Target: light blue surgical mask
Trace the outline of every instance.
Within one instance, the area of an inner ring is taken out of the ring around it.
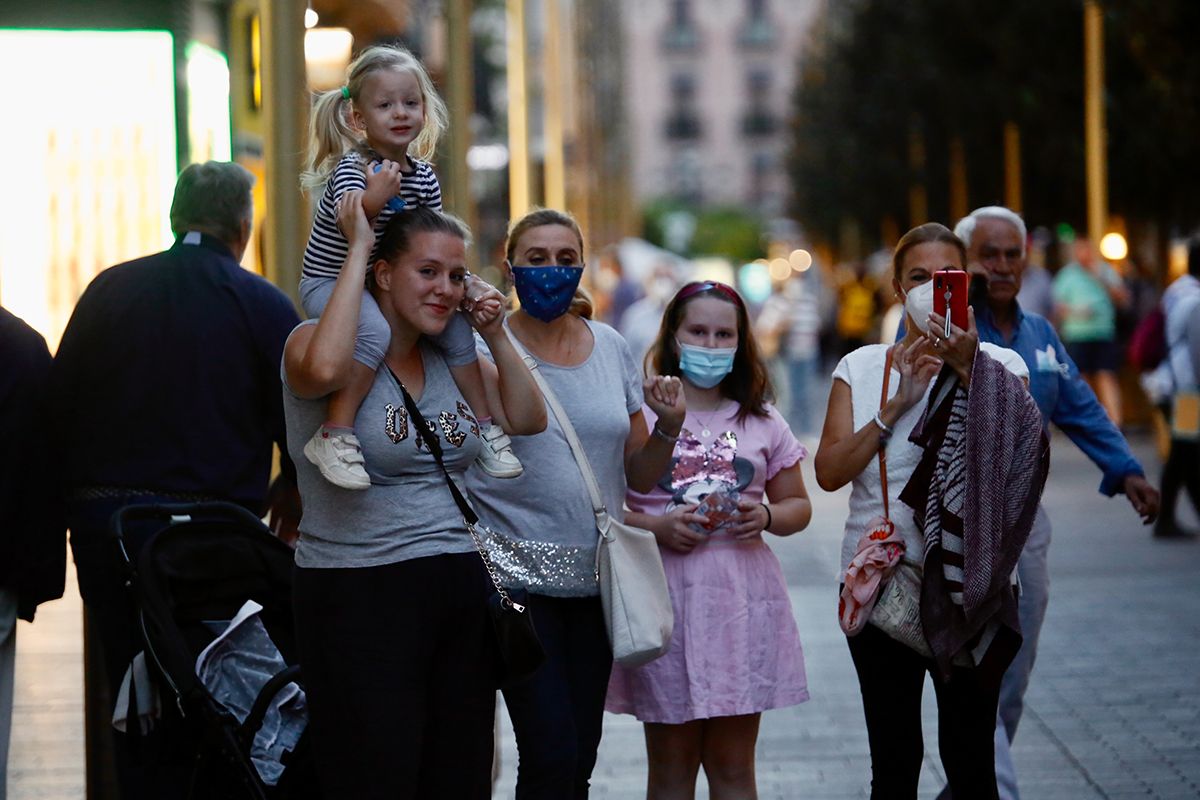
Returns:
[[[709,348],[681,343],[676,340],[680,353],[679,362],[681,371],[687,380],[697,387],[706,389],[716,387],[732,370],[737,348]]]

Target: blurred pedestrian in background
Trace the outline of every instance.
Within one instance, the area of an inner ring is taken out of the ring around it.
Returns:
[[[843,264],[837,268],[835,280],[837,303],[836,330],[839,342],[840,355],[857,349],[871,341],[879,310],[876,296],[877,282],[869,272],[865,261],[857,261],[851,264]]]
[[[1023,272],[1017,299],[1022,309],[1048,319],[1053,319],[1054,309],[1053,286],[1053,276],[1046,264],[1048,248],[1051,243],[1050,232],[1044,228],[1039,228],[1031,235],[1027,235],[1026,248],[1027,255],[1025,268]]]
[[[50,425],[62,423],[43,416],[45,386],[52,362],[44,338],[23,321],[0,306],[0,440],[5,441],[9,456],[0,465],[0,800],[6,797],[7,769],[13,701],[17,619],[32,622],[38,604],[63,596],[65,577],[66,528],[56,496],[55,466],[38,433]]]
[[[532,676],[502,688],[518,748],[517,800],[581,800],[586,797],[602,734],[604,703],[612,662],[595,573],[598,531],[589,492],[556,414],[547,410],[547,427],[541,434],[513,436],[513,449],[526,467],[523,476],[501,482],[476,471],[467,472],[467,483],[480,515],[518,551],[528,574],[529,607],[547,659]],[[685,410],[656,400],[649,390],[655,384],[673,383],[672,397],[679,397],[677,378],[643,379],[627,343],[609,326],[592,320],[591,296],[578,289],[584,268],[584,242],[578,224],[568,213],[540,208],[513,222],[506,243],[506,269],[522,305],[506,321],[511,333],[530,356],[568,416],[589,459],[608,513],[621,515],[627,486],[648,492],[667,468]],[[653,436],[646,427],[643,402],[657,414]],[[494,375],[486,357],[480,361],[490,384]]]
[[[1108,496],[1123,492],[1143,522],[1152,523],[1158,513],[1159,497],[1123,437],[1085,381],[1049,321],[1023,308],[1017,299],[1026,263],[1026,227],[1021,217],[1007,207],[991,206],[977,209],[957,224],[955,231],[967,246],[971,301],[980,340],[1016,350],[1030,370],[1030,391],[1040,410],[1044,429],[1053,421],[1104,472],[1100,492]],[[1023,640],[1021,648],[1006,672],[1001,688],[996,738],[996,773],[1002,799],[1019,797],[1009,748],[1024,709],[1023,701],[1036,656],[1038,640],[1048,601],[1050,579],[1047,560],[1052,528],[1044,508],[1039,505],[1034,525],[1018,565],[1020,583],[1019,610]]]
[[[1018,354],[978,339],[974,323],[945,336],[942,318],[933,313],[932,279],[937,269],[965,267],[966,253],[960,240],[941,224],[927,223],[906,233],[895,246],[892,288],[906,300],[905,337],[893,346],[876,343],[851,352],[837,365],[815,466],[819,485],[830,492],[852,482],[841,560],[842,575],[859,559],[859,542],[874,530],[902,545],[904,559],[888,579],[900,599],[890,613],[909,608],[902,625],[885,631],[875,615],[847,641],[859,680],[871,754],[871,799],[916,798],[922,759],[921,696],[927,672],[937,693],[939,751],[949,785],[959,798],[996,798],[993,739],[1000,680],[1020,641],[1014,569],[1029,531],[1048,465],[1048,450],[1033,401],[1021,379],[1029,374]],[[920,578],[901,581],[902,567]],[[980,485],[970,476],[988,476]]]
[[[1120,389],[1116,378],[1124,356],[1116,343],[1116,313],[1128,304],[1129,294],[1120,275],[1107,262],[1100,260],[1092,242],[1086,239],[1077,239],[1073,245],[1075,258],[1058,272],[1053,281],[1053,292],[1058,329],[1068,352],[1086,380],[1098,397],[1110,419],[1119,427],[1122,422]]]
[[[641,365],[657,334],[665,307],[682,281],[674,260],[664,257],[656,260],[643,281],[643,295],[625,310],[619,330],[626,341],[637,363]]]
[[[780,368],[778,372],[784,381],[787,416],[791,429],[799,435],[811,433],[817,429],[814,397],[818,397],[824,381],[820,374],[820,329],[821,325],[816,270],[810,269],[804,272],[794,273],[767,298],[754,321],[755,336],[762,344],[763,358],[772,359]]]
[[[649,768],[647,799],[693,798],[699,768],[703,766],[712,797],[755,797],[755,751],[761,712],[807,701],[808,691],[799,636],[779,561],[763,538],[764,532],[786,537],[806,527],[812,514],[799,464],[808,455],[779,412],[768,402],[769,383],[741,295],[725,284],[707,281],[685,284],[668,305],[651,356],[650,374],[680,377],[686,399],[687,414],[675,443],[671,464],[650,492],[629,491],[627,521],[656,533],[674,607],[674,631],[667,654],[638,668],[614,667],[607,700],[608,711],[632,714],[644,723]],[[648,422],[655,423],[654,409],[645,409]]]
[[[1171,537],[1196,534],[1179,528],[1176,519],[1176,505],[1180,487],[1185,488],[1195,509],[1200,513],[1200,431],[1196,428],[1200,412],[1200,371],[1196,367],[1197,350],[1196,333],[1200,317],[1200,237],[1194,237],[1188,244],[1188,272],[1173,281],[1164,294],[1162,304],[1165,316],[1166,366],[1170,378],[1171,394],[1169,409],[1171,426],[1170,450],[1162,472],[1161,485],[1163,508],[1155,530],[1156,536]]]
[[[642,290],[628,275],[621,258],[620,249],[618,245],[609,245],[602,250],[599,259],[599,269],[595,281],[598,298],[603,298],[603,307],[597,307],[597,315],[614,329],[621,330],[624,316],[629,307],[642,296]]]
[[[1125,274],[1123,279],[1128,299],[1125,305],[1117,310],[1117,330],[1116,339],[1119,349],[1125,348],[1129,343],[1137,325],[1159,306],[1161,301],[1161,292],[1155,270],[1149,260],[1141,256],[1130,253],[1125,263]]]
[[[278,288],[238,264],[251,237],[253,176],[238,164],[211,161],[187,166],[179,175],[169,216],[175,244],[163,252],[110,268],[98,275],[80,298],[63,335],[51,373],[47,400],[52,444],[88,626],[89,781],[104,767],[108,736],[114,736],[122,798],[175,796],[193,767],[192,747],[157,733],[135,742],[136,733],[115,733],[111,724],[113,701],[131,660],[142,648],[120,559],[107,525],[114,512],[123,505],[212,500],[233,501],[260,516],[266,514],[273,446],[280,446],[288,491],[277,493],[283,509],[294,510],[294,474],[286,454],[279,367],[287,334],[300,321],[290,300]],[[127,530],[125,542],[133,561],[154,528]]]

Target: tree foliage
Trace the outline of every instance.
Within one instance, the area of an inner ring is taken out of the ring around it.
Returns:
[[[1085,219],[1083,100],[1083,7],[1080,0],[1014,0],[1008,3],[969,3],[958,0],[847,0],[828,4],[801,61],[792,125],[793,147],[790,162],[797,218],[819,239],[834,243],[844,222],[854,220],[871,234],[886,217],[908,225],[910,188],[923,186],[928,198],[928,219],[949,221],[949,152],[952,139],[963,142],[970,206],[1004,202],[1004,126],[1013,121],[1020,130],[1024,215],[1036,224],[1066,221],[1080,227]],[[1187,56],[1200,20],[1200,4],[1192,0],[1105,0],[1107,84],[1111,210],[1116,213],[1182,227],[1194,224],[1200,209],[1200,195],[1194,188],[1200,175],[1200,62]]]
[[[766,236],[763,224],[759,217],[740,208],[724,206],[699,208],[682,201],[663,199],[648,203],[643,212],[643,237],[655,245],[668,249],[673,249],[666,229],[670,215],[681,213],[688,215],[695,221],[688,245],[678,254],[689,257],[720,256],[736,263],[745,263],[764,256]]]

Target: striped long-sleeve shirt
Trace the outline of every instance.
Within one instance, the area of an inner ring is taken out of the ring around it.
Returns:
[[[308,278],[337,278],[348,251],[349,243],[337,225],[337,211],[339,202],[346,191],[366,188],[366,170],[372,160],[380,160],[357,152],[350,152],[338,162],[320,198],[304,257],[302,276]],[[406,207],[423,206],[441,210],[442,204],[440,185],[430,163],[410,158],[411,172],[401,172],[401,189],[398,197],[403,200]],[[372,223],[377,246],[388,221],[397,211],[385,206]]]

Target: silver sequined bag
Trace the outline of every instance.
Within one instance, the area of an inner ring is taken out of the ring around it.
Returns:
[[[594,572],[595,549],[541,541],[521,539],[498,532],[480,523],[476,528],[504,584],[511,587],[524,587],[535,594],[569,595],[594,593],[596,587]]]

